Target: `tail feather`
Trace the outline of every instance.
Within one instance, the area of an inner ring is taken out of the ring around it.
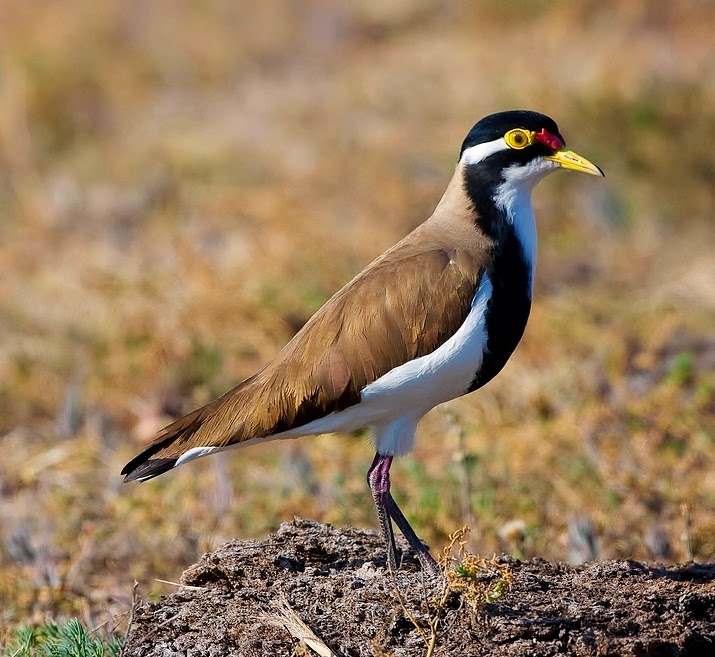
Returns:
[[[133,480],[145,481],[160,475],[174,467],[177,461],[175,458],[151,458],[142,462],[145,455],[141,454],[126,465],[121,474],[125,475],[124,482],[135,481]]]
[[[173,468],[183,453],[192,447],[191,439],[202,426],[206,418],[217,402],[213,402],[177,420],[163,429],[154,441],[140,453],[125,465],[121,472],[125,476],[124,482],[136,480],[144,481],[160,475]]]
[[[263,370],[215,400],[178,419],[163,429],[152,443],[126,465],[121,472],[126,482],[153,478],[177,466],[204,455],[255,439],[267,438],[303,425],[359,401],[359,395],[355,398],[345,394],[343,376],[339,360],[337,366],[329,360],[327,375],[332,379],[324,386],[309,382],[298,389],[286,388],[283,369]],[[319,395],[326,385],[333,393],[325,400]]]

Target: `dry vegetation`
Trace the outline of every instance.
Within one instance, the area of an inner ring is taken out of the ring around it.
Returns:
[[[126,619],[135,577],[145,597],[158,595],[190,563],[228,537],[260,537],[294,514],[338,524],[373,525],[373,510],[363,478],[372,455],[365,436],[327,436],[211,457],[140,487],[122,485],[118,470],[168,418],[202,403],[245,377],[267,360],[335,289],[430,213],[450,176],[461,140],[475,119],[498,109],[527,106],[555,116],[570,145],[605,168],[605,182],[563,174],[544,183],[534,195],[541,234],[537,299],[524,341],[504,372],[483,391],[432,412],[421,424],[416,452],[394,467],[395,494],[416,528],[436,549],[465,521],[475,527],[470,548],[569,559],[569,534],[597,534],[597,556],[709,560],[715,552],[715,260],[713,254],[715,191],[715,8],[712,3],[639,1],[470,3],[401,0],[391,3],[275,2],[67,2],[3,4],[0,11],[0,399],[0,635],[14,624],[72,615],[111,631]]]

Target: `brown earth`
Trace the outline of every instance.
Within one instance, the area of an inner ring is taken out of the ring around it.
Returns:
[[[183,574],[180,589],[159,602],[137,606],[124,657],[303,655],[381,656],[428,656],[429,619],[433,617],[444,585],[438,578],[426,582],[414,559],[407,555],[396,579],[402,601],[385,566],[382,543],[374,532],[352,528],[340,528],[298,519],[261,541],[233,541],[208,554]],[[536,559],[522,562],[506,556],[497,561],[507,566],[513,578],[510,590],[496,602],[473,609],[457,592],[448,595],[444,604],[433,655],[543,656],[562,654],[580,655],[694,656],[715,654],[715,564],[663,565],[626,560],[599,562],[576,566]],[[422,627],[422,637],[409,615]],[[305,643],[296,637],[312,637]]]

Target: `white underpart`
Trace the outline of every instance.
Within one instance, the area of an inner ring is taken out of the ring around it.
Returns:
[[[194,447],[183,453],[177,460],[175,467],[209,454],[215,452],[221,448],[215,447]]]
[[[173,466],[174,468],[207,455],[224,451],[246,447],[271,441],[275,439],[293,437],[285,433],[246,440],[240,443],[231,444],[219,447],[213,446],[202,446],[191,448],[181,455]],[[147,477],[140,477],[136,480],[141,482],[153,478],[154,475]]]
[[[509,221],[513,224],[516,236],[521,245],[531,273],[530,280],[532,291],[533,287],[537,255],[537,231],[531,196],[534,186],[547,175],[559,168],[558,164],[539,157],[524,165],[513,165],[504,171],[504,182],[497,187],[493,199],[497,207],[503,209]]]
[[[505,150],[509,150],[509,147],[504,138],[501,137],[489,142],[481,143],[466,149],[462,153],[460,161],[466,164],[471,165],[479,163],[494,153]]]

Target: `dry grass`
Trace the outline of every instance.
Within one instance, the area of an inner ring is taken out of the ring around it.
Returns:
[[[710,31],[715,15],[710,3],[590,2],[486,2],[475,8],[416,0],[362,3],[360,8],[324,1],[235,4],[220,2],[95,3],[77,0],[54,4],[11,3],[0,12],[0,322],[0,627],[75,613],[93,627],[110,619],[110,631],[130,610],[134,578],[145,596],[158,596],[198,554],[226,538],[262,535],[295,513],[333,523],[374,524],[364,475],[372,454],[363,437],[327,436],[213,457],[140,487],[122,486],[117,472],[169,416],[188,410],[240,380],[266,361],[337,287],[431,212],[450,175],[460,141],[475,119],[497,109],[526,106],[554,115],[572,147],[598,162],[608,173],[605,182],[564,175],[544,183],[535,194],[541,245],[536,302],[527,335],[505,371],[483,391],[432,413],[421,425],[416,453],[398,463],[394,478],[398,498],[417,528],[435,546],[468,520],[478,549],[566,559],[569,518],[582,513],[593,519],[601,557],[648,557],[644,537],[653,525],[666,533],[675,560],[712,558],[715,548],[714,406],[715,264],[712,253],[715,176],[715,48]],[[523,522],[517,536],[499,530],[514,518]],[[465,473],[472,519],[465,519]]]

